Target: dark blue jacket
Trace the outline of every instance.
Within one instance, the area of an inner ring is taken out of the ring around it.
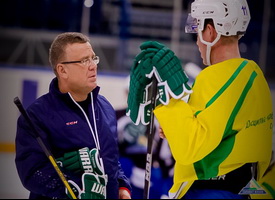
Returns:
[[[57,80],[55,77],[51,82],[49,92],[39,98],[27,108],[27,111],[37,130],[38,130],[43,141],[50,150],[55,158],[61,157],[64,153],[77,150],[84,147],[95,148],[95,142],[84,114],[71,98],[68,93],[64,94],[59,91]],[[67,198],[65,191],[65,187],[52,165],[35,138],[30,135],[30,128],[23,117],[21,115],[18,120],[16,139],[16,165],[19,176],[25,188],[31,191],[30,198],[48,197],[53,198]],[[130,184],[121,168],[119,161],[119,156],[117,140],[117,123],[114,109],[108,101],[103,96],[99,95],[99,86],[89,95],[93,97],[94,107],[94,111],[96,118],[96,125],[101,149],[100,154],[103,160],[105,172],[108,176],[107,193],[107,198],[113,199],[117,199],[119,187],[125,187],[131,189]],[[67,180],[74,180],[82,189],[81,179],[81,175],[72,174],[66,173]],[[88,110],[88,117],[94,133],[95,128],[92,107],[90,102]]]

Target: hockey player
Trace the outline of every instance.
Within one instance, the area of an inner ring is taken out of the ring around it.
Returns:
[[[151,103],[148,99],[147,89],[150,85],[154,75],[158,81],[158,105],[155,109],[154,113],[162,129],[161,137],[167,139],[176,162],[173,185],[169,192],[171,198],[196,199],[224,199],[228,198],[235,199],[243,199],[247,198],[256,191],[252,188],[246,187],[253,183],[257,184],[267,169],[271,160],[273,119],[272,104],[270,90],[260,67],[253,61],[241,57],[237,42],[245,33],[250,20],[250,12],[246,0],[195,0],[191,6],[191,12],[186,23],[186,33],[197,33],[197,43],[203,62],[207,67],[198,75],[192,88],[187,85],[188,78],[182,70],[180,62],[170,49],[159,43],[149,41],[141,45],[141,53],[136,57],[131,73],[130,92],[128,98],[128,114],[135,123],[148,122],[147,117]],[[182,100],[186,94],[190,94],[188,102]]]

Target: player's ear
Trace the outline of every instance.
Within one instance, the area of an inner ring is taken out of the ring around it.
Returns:
[[[57,64],[56,69],[56,71],[59,77],[66,78],[68,76],[68,72],[66,66],[63,64]]]
[[[207,28],[209,32],[210,36],[210,41],[212,42],[216,39],[217,35],[217,33],[213,25],[211,24],[207,24]]]
[[[212,42],[216,39],[217,35],[217,33],[213,25],[209,24],[208,23],[205,27],[204,32],[203,30],[204,34],[204,40],[211,43]]]

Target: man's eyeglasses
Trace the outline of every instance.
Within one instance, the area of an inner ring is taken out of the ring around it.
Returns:
[[[93,63],[96,65],[98,64],[100,60],[99,56],[95,56],[92,58],[86,58],[80,61],[70,61],[60,63],[62,64],[67,64],[80,63],[85,66],[88,67]]]

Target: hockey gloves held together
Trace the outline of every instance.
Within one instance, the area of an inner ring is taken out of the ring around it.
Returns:
[[[104,173],[104,169],[100,162],[99,152],[95,147],[91,150],[86,147],[75,151],[65,153],[63,157],[57,159],[57,163],[65,170],[75,173],[82,174],[82,190],[73,180],[67,180],[76,196],[80,199],[106,199],[106,191],[107,177]],[[66,188],[66,194],[71,198],[72,198]]]
[[[143,43],[142,43],[140,47],[141,51],[135,58],[134,62],[131,69],[130,78],[130,84],[128,98],[128,105],[127,114],[135,124],[139,124],[140,122],[145,125],[149,123],[151,112],[151,103],[149,97],[149,91],[151,84],[153,75],[157,78],[158,84],[157,104],[161,104],[168,105],[170,97],[177,99],[182,99],[186,94],[190,94],[192,91],[190,87],[187,83],[189,79],[188,78],[183,69],[180,61],[173,51],[168,48],[164,45],[160,43],[153,41],[148,41]]]

